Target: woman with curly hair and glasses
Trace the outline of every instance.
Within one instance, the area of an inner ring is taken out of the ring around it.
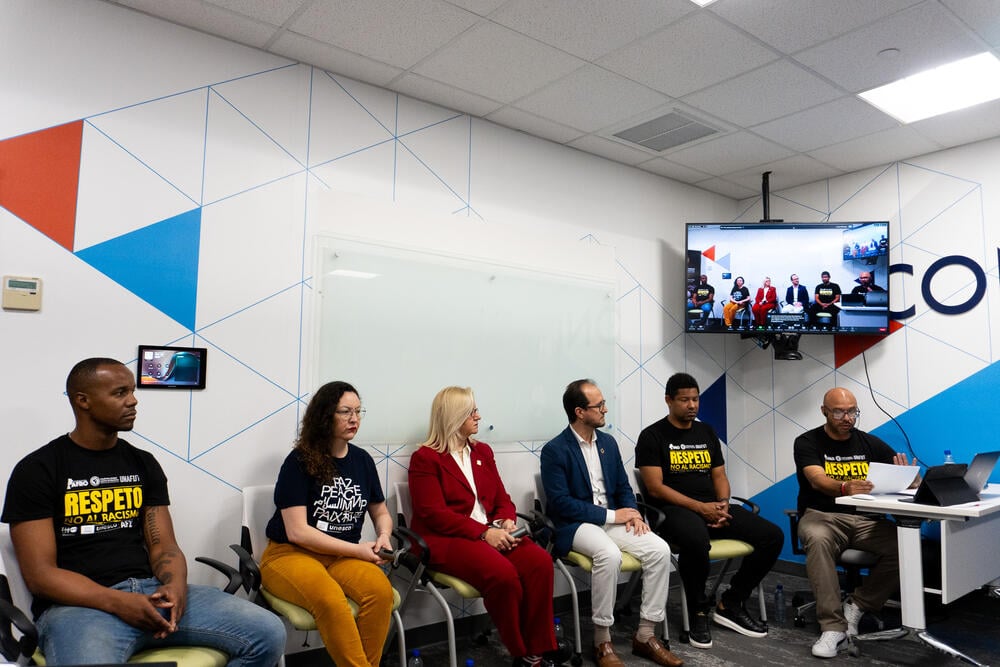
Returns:
[[[412,528],[423,537],[430,549],[432,567],[465,580],[483,594],[485,606],[497,628],[501,640],[514,658],[515,665],[537,666],[543,663],[543,655],[556,650],[553,621],[553,566],[551,557],[528,537],[515,537],[516,510],[500,477],[491,448],[473,437],[478,431],[479,414],[471,388],[445,387],[435,397],[432,404],[428,439],[412,454],[409,470],[409,482],[413,508]]]
[[[357,390],[344,381],[326,383],[315,393],[303,416],[299,437],[279,471],[274,494],[276,510],[265,531],[270,540],[261,558],[262,586],[275,595],[310,611],[330,656],[338,667],[377,667],[390,624],[394,593],[380,565],[385,563],[378,551],[391,548],[392,522],[372,456],[349,441],[357,434],[364,411]],[[362,529],[366,513],[372,519],[376,534],[375,541],[362,541]],[[359,607],[356,622],[346,599],[351,598]]]

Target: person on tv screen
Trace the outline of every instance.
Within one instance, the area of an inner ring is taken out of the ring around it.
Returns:
[[[724,324],[728,327],[732,327],[734,317],[739,311],[748,307],[750,300],[749,290],[745,285],[743,276],[738,276],[735,280],[730,295],[730,299],[723,307],[723,318]]]
[[[709,284],[707,275],[701,275],[700,280],[687,304],[688,309],[700,309],[702,313],[701,317],[702,321],[706,320],[711,313],[714,304],[715,288]]]
[[[873,274],[868,271],[861,271],[858,280],[859,285],[855,286],[852,290],[852,294],[866,294],[870,292],[885,292],[884,288],[875,284]]]
[[[777,300],[776,289],[772,286],[770,277],[765,277],[763,284],[757,291],[752,308],[757,326],[762,327],[766,325],[768,313],[777,306]]]
[[[817,285],[814,291],[814,302],[810,309],[810,313],[818,324],[826,320],[828,326],[833,325],[840,310],[837,305],[840,301],[842,292],[840,286],[836,283],[831,282],[829,271],[822,271],[821,276],[821,283]]]
[[[786,290],[785,303],[781,308],[782,313],[798,314],[803,312],[810,305],[807,288],[799,284],[799,276],[796,274],[791,274],[790,278],[791,284]]]

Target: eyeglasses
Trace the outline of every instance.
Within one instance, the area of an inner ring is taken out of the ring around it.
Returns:
[[[827,408],[829,415],[833,417],[836,420],[840,420],[846,417],[852,420],[855,420],[860,417],[861,413],[860,409],[851,409],[847,410],[837,409],[831,409]]]
[[[600,403],[593,405],[587,405],[582,409],[594,409],[601,410],[605,409],[606,405],[606,401],[601,401]]]
[[[334,414],[345,419],[349,419],[353,415],[357,416],[359,419],[364,417],[366,413],[366,408],[360,408],[355,409],[347,408],[340,408],[334,411]]]

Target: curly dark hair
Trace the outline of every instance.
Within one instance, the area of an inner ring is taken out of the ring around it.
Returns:
[[[339,476],[330,448],[333,436],[334,413],[341,398],[346,393],[353,393],[360,396],[357,391],[351,384],[341,381],[335,381],[325,384],[316,391],[309,403],[303,416],[300,431],[294,446],[308,475],[321,480],[328,480]]]

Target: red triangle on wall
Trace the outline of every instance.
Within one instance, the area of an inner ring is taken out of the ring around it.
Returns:
[[[717,247],[713,246],[703,251],[702,250],[702,255],[715,262],[715,256],[716,248]]]
[[[70,123],[0,141],[0,205],[70,251],[73,247],[83,121]]]
[[[835,367],[839,368],[846,363],[883,340],[887,336],[875,335],[836,335],[834,339]],[[889,320],[889,335],[905,326],[894,320]]]

